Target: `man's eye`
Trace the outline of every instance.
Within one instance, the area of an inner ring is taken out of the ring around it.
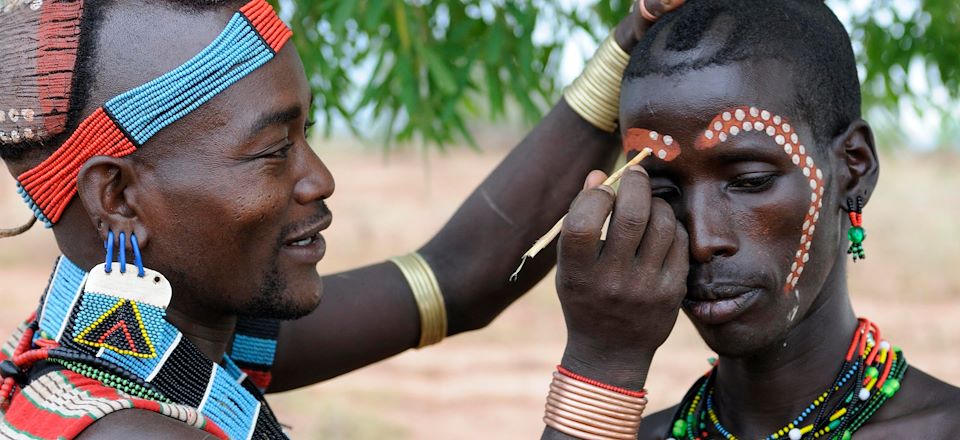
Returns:
[[[739,176],[730,183],[729,187],[732,188],[750,192],[758,192],[763,191],[771,187],[778,175],[771,173],[765,173],[763,174],[750,174]]]
[[[656,186],[652,188],[652,196],[667,200],[673,197],[680,197],[680,191],[677,187],[673,186]]]
[[[287,141],[282,147],[278,149],[268,153],[261,157],[265,158],[287,158],[290,150],[294,147],[294,143]]]

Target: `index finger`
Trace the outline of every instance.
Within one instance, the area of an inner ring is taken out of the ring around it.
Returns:
[[[615,197],[612,189],[606,186],[600,186],[583,191],[573,203],[564,220],[558,246],[559,257],[561,261],[569,261],[586,264],[591,263],[597,259],[601,245],[600,241],[602,228],[612,209]]]

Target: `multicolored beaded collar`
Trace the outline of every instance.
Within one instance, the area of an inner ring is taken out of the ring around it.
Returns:
[[[156,133],[194,110],[234,83],[273,58],[293,33],[278,17],[266,0],[251,0],[234,15],[220,35],[206,48],[186,63],[156,79],[111,99],[85,119],[61,147],[42,163],[18,176],[18,192],[40,221],[50,227],[59,220],[64,210],[77,192],[77,177],[82,166],[91,157],[99,155],[122,157],[133,153]]]
[[[96,293],[85,288],[88,274],[65,257],[60,256],[37,315],[38,331],[33,339],[49,347],[47,360],[57,363],[74,372],[108,383],[122,385],[128,393],[147,399],[180,404],[193,407],[224,431],[230,438],[246,439],[253,438],[286,439],[282,429],[264,400],[260,389],[230,356],[225,356],[222,364],[216,364],[204,355],[175,327],[164,319],[164,309],[145,302],[127,300]],[[277,325],[276,321],[247,321],[243,329],[256,329],[255,334],[237,334],[231,353],[242,359],[252,359],[256,362],[272,362]],[[270,366],[259,365],[264,371]]]
[[[764,440],[799,440],[805,438],[847,440],[873,416],[885,402],[897,393],[908,365],[900,349],[891,346],[889,342],[882,339],[879,328],[867,319],[861,318],[844,362],[831,386],[819,396],[792,421],[777,431],[767,436]],[[701,377],[687,393],[677,410],[668,440],[712,438],[708,429],[712,429],[727,440],[734,440],[738,438],[723,426],[719,419],[713,396],[715,377],[716,366]]]

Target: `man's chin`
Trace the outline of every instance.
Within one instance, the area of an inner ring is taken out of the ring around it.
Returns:
[[[301,318],[313,312],[320,304],[323,292],[322,280],[317,276],[315,280],[308,283],[287,284],[281,291],[261,291],[251,304],[245,308],[243,315],[251,317],[285,320],[293,320]]]

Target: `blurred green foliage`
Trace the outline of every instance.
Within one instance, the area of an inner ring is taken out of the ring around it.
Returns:
[[[574,33],[583,31],[599,40],[628,12],[631,0],[599,0],[586,5],[570,6],[570,1],[548,0],[275,0],[295,32],[294,37],[316,96],[316,107],[327,135],[334,120],[343,120],[356,135],[367,138],[379,132],[385,135],[386,143],[416,141],[442,148],[449,143],[463,140],[475,145],[466,123],[479,118],[495,121],[516,109],[527,123],[535,122],[560,95],[557,78],[561,48]],[[960,89],[960,1],[951,0],[873,0],[850,15],[851,34],[861,67],[865,106],[895,114],[905,101],[921,111],[936,111],[945,117],[956,112]],[[912,69],[920,69],[930,86],[916,90],[908,80]],[[830,5],[849,5],[856,0],[830,0]]]

